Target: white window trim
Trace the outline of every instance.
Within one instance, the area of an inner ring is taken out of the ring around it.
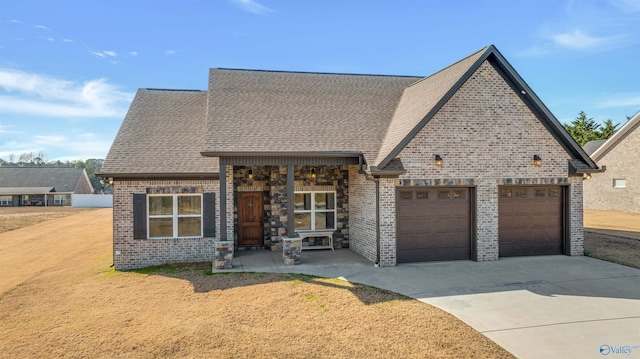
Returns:
[[[57,205],[62,205],[66,204],[66,195],[54,195],[54,204]]]
[[[310,210],[296,210],[294,206],[294,215],[297,213],[311,213],[311,229],[299,230],[296,229],[296,231],[301,232],[307,232],[319,230],[327,231],[332,230],[336,230],[337,224],[337,200],[336,191],[297,191],[293,194],[304,194],[308,193],[311,194],[311,201]],[[328,210],[315,210],[315,193],[331,193],[334,197],[334,209]],[[315,227],[315,213],[317,212],[326,213],[333,212],[333,219],[334,226],[333,228],[317,229]]]
[[[624,178],[614,178],[613,181],[613,188],[618,189],[622,189],[626,188],[626,179]],[[621,181],[623,182],[622,185],[617,185],[616,181]]]
[[[147,213],[147,239],[152,239],[186,238],[202,238],[203,230],[203,198],[202,194],[149,194],[146,199]],[[151,218],[172,218],[172,222],[173,236],[167,237],[150,237],[150,227],[149,223]],[[150,215],[149,208],[150,197],[168,197],[170,196],[174,198],[172,202],[173,206],[171,215]],[[178,218],[199,217],[200,219],[200,235],[194,236],[178,236]],[[178,215],[178,197],[187,197],[185,196],[200,197],[200,214]]]
[[[13,204],[13,200],[12,196],[0,196],[0,205],[11,205]],[[6,199],[7,198],[9,199]]]

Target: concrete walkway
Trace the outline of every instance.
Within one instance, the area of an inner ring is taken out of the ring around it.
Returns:
[[[611,357],[640,358],[640,270],[586,257],[555,256],[510,258],[492,262],[457,261],[407,264],[386,268],[375,268],[372,263],[348,249],[335,250],[303,251],[301,265],[283,266],[281,253],[262,251],[238,251],[234,260],[234,271],[296,273],[338,278],[386,289],[412,297],[440,308],[458,317],[515,355],[522,358],[594,358]],[[616,353],[617,349],[630,350],[630,355]]]

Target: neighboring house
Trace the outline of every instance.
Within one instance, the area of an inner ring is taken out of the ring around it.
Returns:
[[[591,158],[605,171],[594,175],[584,183],[584,208],[590,210],[618,211],[623,212],[640,213],[640,111],[611,137],[605,141],[593,141],[584,145],[585,152],[589,153]]]
[[[11,206],[71,206],[71,194],[93,194],[93,189],[85,170],[81,168],[26,167],[0,167],[0,206],[4,207]]]
[[[599,170],[496,48],[491,45],[426,78],[418,77],[210,69],[208,91],[139,89],[99,174],[114,181],[114,266],[120,270],[172,262],[213,260],[215,245],[232,243],[237,248],[281,248],[282,237],[311,237],[309,244],[348,248],[385,267],[404,262],[462,259],[485,261],[507,256],[556,254],[583,255],[582,188],[583,174]]]

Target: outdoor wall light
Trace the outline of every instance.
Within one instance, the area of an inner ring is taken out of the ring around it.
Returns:
[[[583,179],[586,180],[591,179],[591,173],[585,173]]]
[[[313,179],[316,179],[317,176],[315,168],[312,168],[310,173],[310,177]]]
[[[252,169],[249,169],[247,173],[248,175],[248,179],[252,179],[254,178],[254,174]]]
[[[443,164],[443,160],[441,156],[436,154],[435,157],[435,165],[438,166],[442,166]]]
[[[542,161],[540,157],[538,155],[534,155],[533,158],[533,164],[538,167],[542,165]]]
[[[121,249],[115,249],[115,254],[117,255],[121,255],[122,252]]]
[[[114,181],[113,182],[113,178],[111,178],[103,177],[100,181],[101,184],[104,185],[112,185]]]

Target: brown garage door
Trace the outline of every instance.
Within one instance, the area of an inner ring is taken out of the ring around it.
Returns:
[[[447,260],[471,259],[471,207],[470,190],[466,188],[440,188],[434,189],[424,188],[422,189],[399,189],[397,200],[397,259],[398,263]]]
[[[563,196],[562,187],[500,187],[499,192],[499,253],[500,257],[562,254],[563,228]]]

